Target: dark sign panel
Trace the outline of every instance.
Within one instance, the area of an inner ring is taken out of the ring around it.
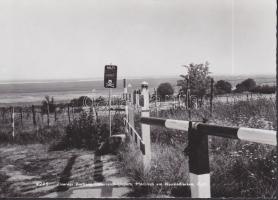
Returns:
[[[104,87],[107,88],[116,88],[117,86],[117,66],[115,65],[107,65],[105,66],[104,81]]]

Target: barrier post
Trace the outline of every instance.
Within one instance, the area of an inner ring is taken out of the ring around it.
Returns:
[[[144,171],[147,173],[150,167],[151,157],[151,149],[150,130],[150,125],[144,124],[141,123],[142,139],[145,145],[145,155],[143,155],[143,161]],[[141,85],[141,89],[142,89],[141,93],[143,98],[141,112],[141,117],[148,117],[150,116],[149,109],[149,93],[148,84],[147,82],[143,82]]]
[[[189,154],[188,152],[189,158],[189,172],[191,188],[191,197],[194,198],[209,198],[211,197],[210,186],[210,176],[208,146],[208,136],[203,134],[198,133],[198,132],[195,125],[195,127],[192,126],[192,122],[190,120],[189,124],[188,135]]]

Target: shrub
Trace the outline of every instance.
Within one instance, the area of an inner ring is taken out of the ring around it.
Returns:
[[[66,148],[87,148],[93,150],[95,150],[98,146],[98,142],[102,128],[106,129],[106,127],[104,127],[99,123],[95,123],[91,115],[87,115],[84,111],[80,114],[80,118],[76,119],[69,124],[66,128],[66,132],[65,139]],[[107,131],[109,130],[105,130],[105,132]]]
[[[215,92],[216,94],[220,94],[231,93],[232,87],[231,83],[228,82],[223,80],[219,80],[214,86],[216,90]]]
[[[158,87],[157,92],[160,97],[165,100],[166,95],[173,95],[174,91],[174,90],[170,83],[161,83]]]

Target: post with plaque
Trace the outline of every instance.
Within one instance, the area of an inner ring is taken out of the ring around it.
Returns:
[[[117,66],[115,65],[107,65],[105,66],[104,79],[104,86],[105,88],[109,88],[109,134],[111,137],[112,133],[112,127],[111,110],[111,98],[112,88],[116,88],[117,84]]]

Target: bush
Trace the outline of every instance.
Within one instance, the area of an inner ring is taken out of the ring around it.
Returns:
[[[170,83],[161,83],[158,87],[157,92],[160,97],[164,100],[165,100],[166,95],[173,95],[174,91],[174,90]]]
[[[253,79],[249,78],[236,85],[236,88],[235,92],[251,91],[256,87],[256,83]]]
[[[108,128],[104,125],[99,123],[95,123],[94,119],[93,119],[92,115],[87,115],[85,111],[80,114],[80,118],[76,119],[69,124],[66,128],[65,142],[66,148],[86,148],[91,150],[95,150],[97,149],[100,138],[101,137],[105,137],[105,135],[101,135],[101,133],[106,132],[104,133],[109,132]]]
[[[220,94],[231,93],[232,87],[232,85],[228,82],[223,80],[219,80],[214,86],[216,91],[215,92],[216,94]]]
[[[253,90],[252,88],[251,92],[265,94],[272,94],[276,92],[276,88],[275,86],[263,85],[261,86],[256,86]]]

